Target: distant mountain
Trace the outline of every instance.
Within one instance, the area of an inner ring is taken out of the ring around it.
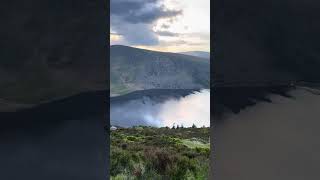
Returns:
[[[210,52],[200,51],[189,51],[185,52],[178,52],[181,54],[189,55],[203,58],[210,59]]]
[[[194,89],[209,88],[210,72],[210,63],[208,59],[174,53],[159,52],[119,45],[112,45],[110,49],[110,95],[113,96],[125,94],[136,90],[153,89]]]

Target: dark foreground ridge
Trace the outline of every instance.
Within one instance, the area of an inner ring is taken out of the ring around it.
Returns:
[[[214,109],[213,114],[214,116],[219,117],[223,115],[226,111],[230,111],[236,114],[241,110],[249,106],[252,106],[259,102],[272,102],[267,96],[271,94],[275,94],[290,98],[291,96],[287,93],[296,87],[285,85],[282,86],[250,86],[228,87],[216,87],[212,90],[213,96],[213,105]]]
[[[102,91],[99,91],[82,93],[69,97],[38,105],[34,107],[20,110],[16,112],[1,112],[0,115],[0,132],[3,133],[7,131],[18,130],[23,130],[24,132],[41,131],[48,131],[45,127],[50,129],[53,128],[59,124],[71,120],[89,120],[93,121],[95,120],[102,121],[107,121],[105,116],[107,107],[106,106],[107,91],[106,90]]]
[[[294,82],[285,81],[281,82],[247,82],[243,82],[217,83],[212,87],[213,99],[213,105],[214,109],[213,114],[218,119],[226,113],[226,111],[230,111],[236,114],[246,107],[252,106],[260,102],[273,102],[267,97],[272,94],[277,95],[289,98],[293,98],[289,93],[290,91],[295,89],[300,88],[304,89],[314,94],[320,94],[316,89],[320,89],[320,83],[316,82],[312,82],[298,81]]]
[[[0,165],[1,173],[0,179],[22,179],[27,177],[31,177],[35,180],[57,180],[55,179],[67,180],[72,179],[85,180],[89,179],[98,180],[106,178],[106,165],[108,151],[105,144],[109,144],[104,127],[108,123],[107,115],[107,109],[105,101],[107,97],[107,91],[90,92],[83,93],[70,97],[39,105],[35,107],[14,112],[0,113],[0,142],[1,146],[0,153],[0,157],[1,161]],[[14,170],[19,170],[19,173],[15,173]]]

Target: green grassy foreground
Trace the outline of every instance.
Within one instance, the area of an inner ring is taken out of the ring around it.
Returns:
[[[134,179],[143,180],[163,180],[161,179],[169,180],[194,179],[199,180],[208,179],[210,147],[209,136],[209,128],[182,128],[176,129],[147,127],[138,126],[140,127],[126,128],[119,128],[116,130],[111,131],[111,165],[110,169],[111,179],[116,180],[136,180]]]

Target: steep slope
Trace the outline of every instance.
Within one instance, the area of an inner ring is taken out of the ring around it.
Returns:
[[[192,56],[173,53],[158,52],[118,45],[113,46],[111,46],[110,55],[110,95],[112,96],[124,94],[137,90],[152,89],[196,89],[209,88],[210,70],[209,60]]]

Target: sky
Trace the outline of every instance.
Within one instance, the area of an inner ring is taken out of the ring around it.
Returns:
[[[110,0],[110,44],[113,45],[117,44],[153,50],[169,52],[200,51],[210,51],[210,0]]]

